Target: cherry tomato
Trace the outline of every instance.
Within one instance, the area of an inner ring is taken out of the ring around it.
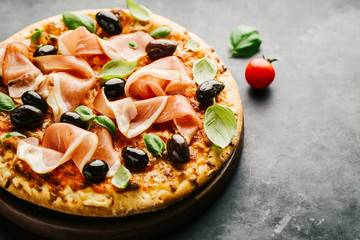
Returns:
[[[262,89],[267,87],[273,82],[275,75],[275,71],[271,63],[271,62],[276,61],[278,60],[276,59],[255,58],[250,61],[247,66],[245,72],[245,76],[246,80],[250,86],[255,87],[253,88]]]

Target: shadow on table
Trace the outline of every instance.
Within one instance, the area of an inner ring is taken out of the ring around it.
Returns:
[[[271,88],[268,87],[264,89],[258,89],[250,87],[249,87],[247,91],[247,93],[250,99],[255,102],[258,103],[262,103],[266,102],[271,98],[272,92]]]

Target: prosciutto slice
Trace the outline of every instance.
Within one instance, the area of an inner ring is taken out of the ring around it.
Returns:
[[[118,127],[121,133],[128,138],[132,138],[139,135],[150,127],[154,123],[161,123],[173,120],[175,125],[180,133],[183,135],[187,142],[190,142],[198,129],[200,123],[200,119],[196,114],[189,101],[183,95],[165,96],[161,96],[143,100],[133,102],[130,98],[126,98],[113,101],[109,101],[106,97],[102,88],[102,90],[97,96],[93,104],[94,108],[101,113],[116,120]]]
[[[67,111],[73,111],[80,103],[88,91],[92,88],[96,81],[95,74],[89,65],[85,60],[77,58],[73,56],[52,55],[50,56],[44,56],[35,58],[34,60],[37,66],[45,73],[49,74],[48,78],[53,87],[48,96],[47,101],[49,105],[52,109],[54,114],[54,120],[59,121],[61,115]]]
[[[26,45],[22,43],[18,42],[13,42],[9,43],[3,43],[0,47],[0,63],[2,64],[2,68],[1,72],[4,84],[8,85],[9,93],[10,97],[15,98],[20,98],[23,93],[28,90],[36,90],[41,82],[45,79],[44,78],[40,70],[33,65],[29,59],[29,51]]]
[[[141,57],[146,55],[145,49],[147,44],[154,39],[148,34],[141,31],[133,33],[113,36],[106,40],[104,40],[91,33],[84,27],[79,27],[74,30],[71,30],[64,33],[59,37],[59,51],[64,55],[80,56],[89,55],[106,55],[113,60],[119,60],[136,61]],[[130,47],[129,44],[130,40],[136,43],[137,47],[136,49]]]
[[[125,92],[126,96],[131,98],[135,100],[146,99],[151,98],[157,96],[164,96],[178,90],[184,89],[194,84],[194,83],[187,74],[186,70],[182,62],[175,56],[169,56],[155,61],[152,63],[140,69],[129,77],[125,86]]]
[[[108,163],[109,169],[106,177],[112,177],[120,166],[120,161],[119,154],[113,149],[111,136],[107,130],[103,128],[98,130],[94,133],[87,131],[70,124],[64,123],[55,123],[46,129],[41,146],[34,145],[30,141],[20,140],[17,149],[17,154],[18,158],[24,160],[36,172],[40,174],[46,173],[51,171],[67,161],[72,160],[78,168],[81,173],[85,164],[92,159],[101,159]]]

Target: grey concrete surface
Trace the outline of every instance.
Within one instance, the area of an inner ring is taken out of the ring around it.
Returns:
[[[289,0],[256,0],[248,1],[184,0],[180,1],[160,0],[138,0],[154,12],[163,15],[193,31],[210,44],[223,59],[238,82],[243,104],[245,123],[245,139],[243,152],[238,169],[231,183],[206,212],[173,232],[159,238],[174,239],[360,239],[360,48],[360,0],[305,0],[301,1]],[[67,10],[121,6],[125,8],[125,1],[86,0],[36,1],[16,0],[8,1],[0,0],[0,41],[4,39],[31,23]],[[248,86],[244,78],[245,67],[251,58],[228,58],[229,51],[228,38],[231,30],[238,25],[251,25],[257,27],[263,40],[260,52],[253,57],[264,55],[279,58],[280,62],[275,62],[276,77],[272,85],[264,91],[256,91]],[[0,218],[0,239],[28,239],[35,236]]]

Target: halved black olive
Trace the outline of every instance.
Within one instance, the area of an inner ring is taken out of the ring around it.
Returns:
[[[104,90],[106,97],[111,98],[117,98],[123,96],[124,92],[124,88],[126,83],[124,79],[118,78],[113,78],[103,83],[102,85],[104,88]]]
[[[10,114],[10,118],[11,122],[15,127],[23,129],[30,129],[35,128],[41,126],[42,123],[44,118],[44,115],[41,110],[36,107],[29,105],[23,105],[16,107]]]
[[[83,169],[83,175],[87,180],[95,182],[99,182],[104,181],[107,173],[109,169],[108,164],[103,160],[98,159],[94,159],[87,163],[85,165]]]
[[[173,55],[177,47],[177,44],[169,40],[160,39],[158,40],[154,40],[148,43],[145,50],[146,50],[147,55],[151,58],[155,60],[164,57]]]
[[[124,147],[122,151],[122,158],[126,165],[132,168],[137,169],[141,169],[146,167],[148,163],[149,159],[147,153],[142,150],[136,147]]]
[[[208,102],[220,94],[220,92],[224,89],[225,85],[222,83],[218,81],[214,80],[210,80],[203,83],[199,86],[196,92],[196,97],[199,102],[204,104]]]
[[[53,47],[55,46],[49,45],[45,45],[43,46],[42,46],[36,50],[33,56],[34,57],[36,57],[48,55],[56,55],[57,53],[57,48]]]
[[[45,114],[46,114],[48,107],[48,105],[46,101],[41,95],[34,91],[30,90],[28,91],[27,91],[22,95],[21,99],[23,103],[23,104],[30,105],[34,106],[38,108]]]
[[[69,111],[67,112],[66,112],[61,115],[60,122],[67,123],[77,126],[84,129],[87,129],[87,125],[86,122],[83,121],[78,113]]]
[[[167,147],[168,157],[170,161],[183,164],[189,162],[190,158],[190,154],[188,145],[185,140],[181,135],[177,134],[174,134],[167,142]]]
[[[111,35],[117,35],[121,33],[122,31],[122,26],[118,19],[113,13],[106,11],[101,11],[96,14],[96,20],[99,26],[107,33]]]

